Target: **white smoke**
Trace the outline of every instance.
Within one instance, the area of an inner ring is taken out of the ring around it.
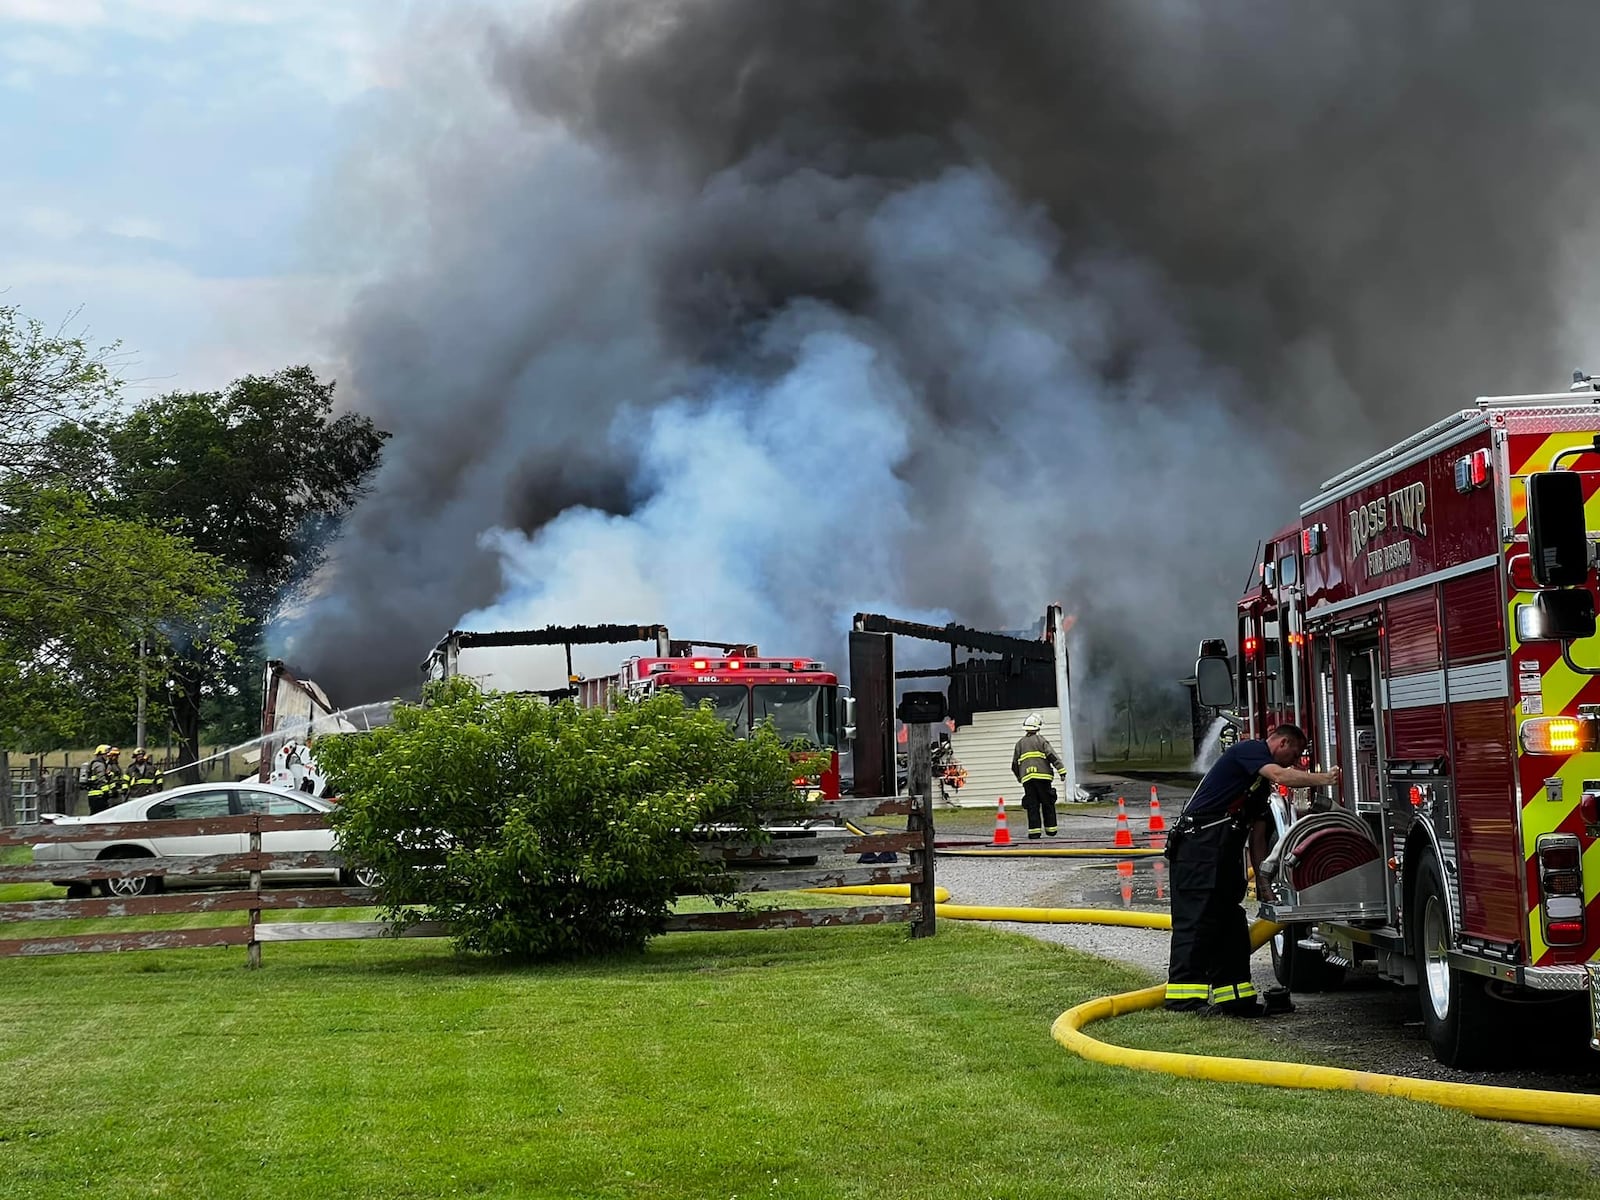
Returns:
[[[1192,621],[1185,588],[1171,586],[1172,572],[1200,572],[1207,587],[1238,574],[1233,561],[1212,562],[1213,518],[1273,476],[1269,462],[1240,478],[1229,451],[1246,436],[1220,404],[1220,389],[1164,317],[1155,277],[1099,255],[1074,265],[1042,214],[1020,207],[991,173],[962,167],[878,199],[861,223],[873,299],[853,315],[813,298],[795,301],[761,324],[742,357],[743,365],[652,409],[613,396],[620,415],[594,434],[636,464],[644,501],[626,517],[576,506],[531,535],[496,527],[483,540],[500,555],[506,588],[494,606],[463,615],[461,627],[487,630],[604,622],[665,621],[677,635],[755,642],[771,653],[836,654],[853,611],[880,611],[938,621],[980,610],[1000,627],[1027,627],[1067,588],[1066,602],[1128,623],[1131,649],[1164,647]],[[1144,349],[1114,389],[1102,382],[1109,347],[1127,338],[1131,313]],[[579,655],[590,668],[613,661],[610,650]]]

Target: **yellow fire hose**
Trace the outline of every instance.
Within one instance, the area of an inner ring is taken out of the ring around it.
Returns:
[[[1162,1006],[1166,989],[1160,984],[1143,989],[1089,1000],[1061,1013],[1052,1024],[1051,1036],[1066,1049],[1086,1059],[1110,1065],[1195,1079],[1317,1090],[1349,1090],[1399,1097],[1462,1110],[1482,1118],[1542,1125],[1600,1129],[1600,1096],[1418,1079],[1339,1068],[1127,1048],[1100,1041],[1082,1032],[1092,1022]],[[1171,929],[1168,914],[1130,910],[1048,909],[957,905],[940,902],[936,911],[939,917],[956,920],[1092,924]],[[909,896],[909,884],[811,890],[824,892]],[[1282,929],[1282,925],[1258,919],[1251,927],[1252,949],[1258,949]],[[936,887],[936,898],[947,892]]]

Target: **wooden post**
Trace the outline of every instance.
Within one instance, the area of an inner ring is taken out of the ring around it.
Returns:
[[[910,851],[911,864],[921,872],[921,882],[911,884],[912,903],[919,909],[912,925],[912,937],[931,937],[935,932],[934,834],[931,741],[934,726],[927,724],[909,724],[907,728],[908,791],[913,806],[907,822],[908,832],[920,832],[923,836],[922,846]]]
[[[253,907],[248,912],[248,921],[250,932],[250,939],[247,945],[247,966],[252,969],[259,968],[261,964],[260,942],[257,938],[257,928],[260,923],[261,911],[259,907]],[[260,829],[259,815],[252,825],[249,836],[249,849],[252,854],[259,856],[262,848],[262,837]],[[249,887],[256,895],[256,900],[259,904],[259,894],[262,884],[262,875],[258,858],[253,864],[249,877]]]
[[[0,827],[8,827],[16,824],[12,795],[12,785],[9,756],[9,752],[0,749]]]

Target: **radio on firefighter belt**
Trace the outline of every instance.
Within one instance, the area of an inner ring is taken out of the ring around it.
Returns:
[[[1175,861],[1181,846],[1189,837],[1205,833],[1225,825],[1230,827],[1228,832],[1243,835],[1253,820],[1246,815],[1246,807],[1252,796],[1260,794],[1267,785],[1265,779],[1259,779],[1233,800],[1225,809],[1204,814],[1197,818],[1188,814],[1181,815],[1169,834],[1162,855],[1169,861]],[[1243,849],[1242,839],[1239,848]]]

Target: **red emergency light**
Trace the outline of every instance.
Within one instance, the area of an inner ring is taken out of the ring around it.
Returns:
[[[1258,644],[1258,639],[1254,637],[1246,637],[1243,642],[1243,653],[1247,656],[1254,656],[1256,652]]]
[[[740,660],[734,659],[728,661],[726,665],[728,670],[740,670],[743,664]]]
[[[1458,493],[1464,494],[1486,486],[1489,482],[1491,462],[1490,452],[1486,447],[1457,460],[1454,465],[1455,486]]]
[[[702,671],[709,669],[709,664],[707,660],[702,660],[698,659],[692,661],[691,666],[693,670]]]
[[[1301,546],[1302,554],[1309,557],[1321,554],[1324,550],[1326,542],[1325,533],[1326,526],[1318,524],[1302,530],[1301,537]]]

